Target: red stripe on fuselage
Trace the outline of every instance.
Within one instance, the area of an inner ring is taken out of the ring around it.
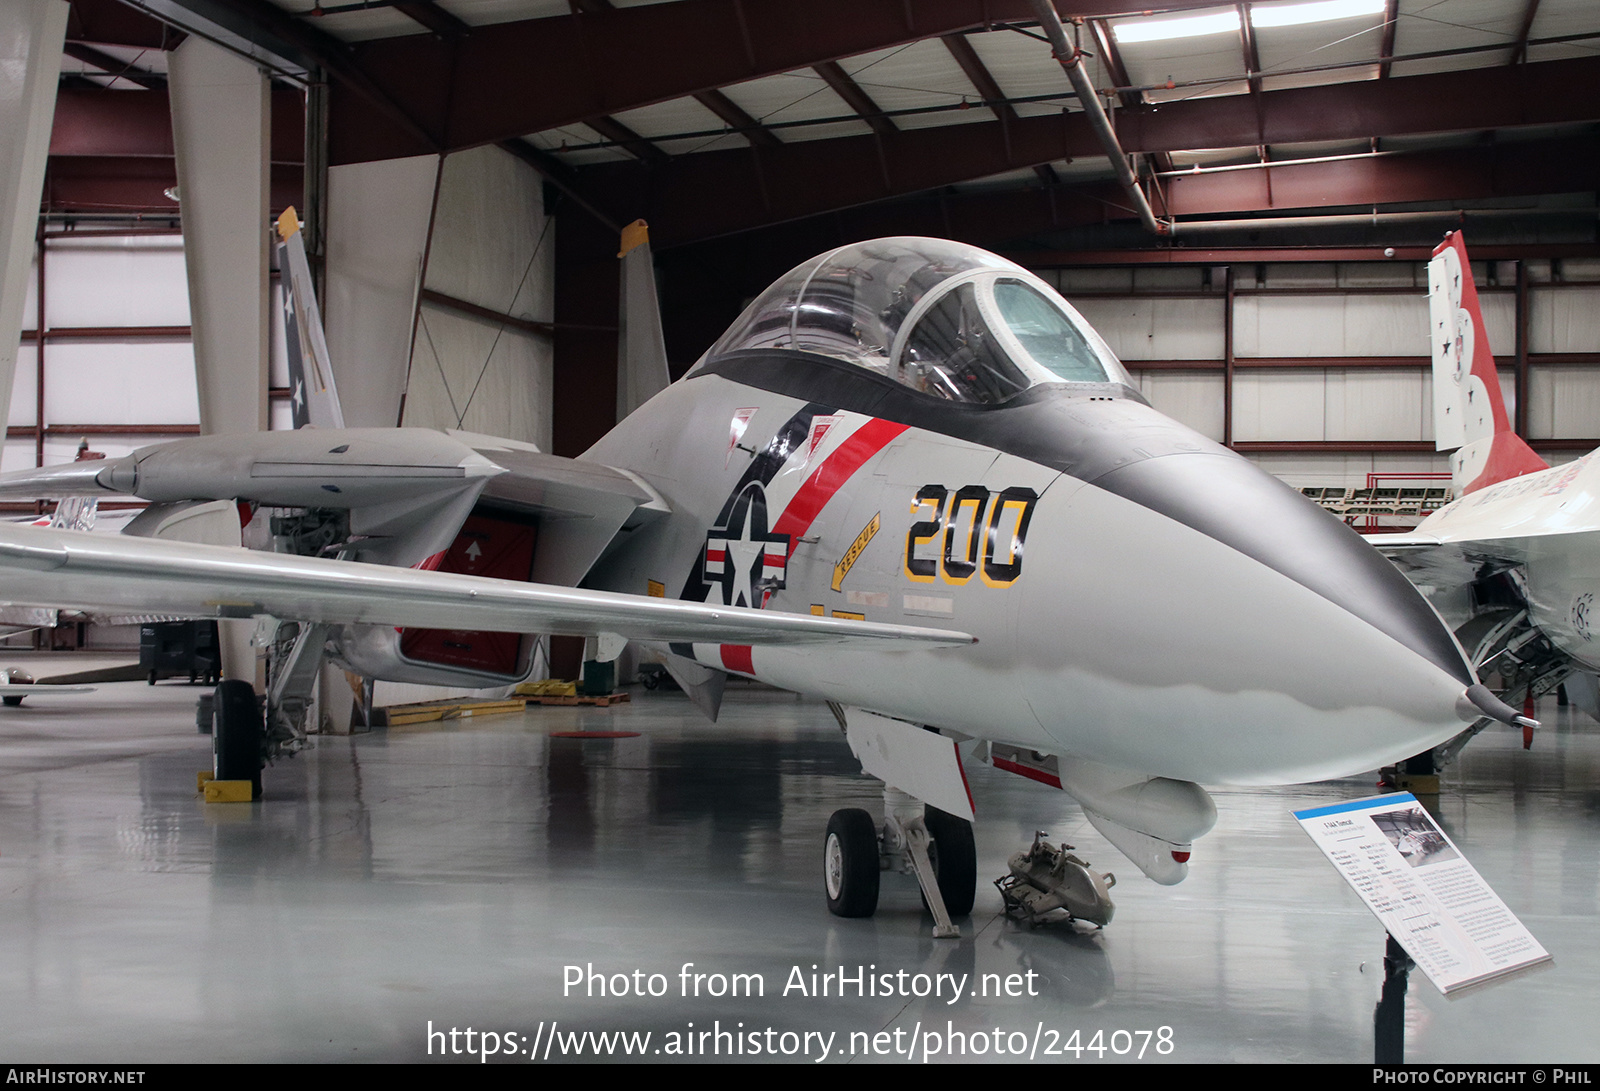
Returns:
[[[908,429],[908,425],[873,418],[865,423],[834,451],[800,488],[771,529],[775,532],[791,536],[789,551],[792,556],[795,540],[804,534],[826,504],[863,464]]]
[[[740,645],[724,644],[719,647],[724,667],[730,670],[746,674],[753,674],[752,649],[751,645]]]
[[[1036,781],[1058,789],[1062,787],[1059,777],[1046,772],[1004,758],[995,757],[991,760],[995,767]]]
[[[869,420],[833,452],[801,486],[772,527],[772,532],[790,535],[789,554],[792,555],[795,543],[807,530],[829,500],[845,485],[861,466],[910,426],[874,418]],[[754,676],[751,646],[722,644],[719,651],[725,668]]]

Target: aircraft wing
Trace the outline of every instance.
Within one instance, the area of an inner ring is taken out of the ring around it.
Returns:
[[[1368,535],[1363,538],[1404,572],[1412,582],[1442,589],[1464,586],[1493,573],[1517,566],[1525,557],[1527,538],[1519,537],[1453,540],[1445,535],[1406,533]]]
[[[649,597],[161,540],[0,525],[0,602],[232,618],[259,616],[333,624],[370,624],[587,636],[610,632],[639,640],[776,646],[847,643],[896,648],[967,645],[976,639],[963,632],[711,605]]]
[[[1430,535],[1396,533],[1365,535],[1363,539],[1386,555],[1392,557],[1423,552],[1439,547],[1444,543],[1438,537]]]

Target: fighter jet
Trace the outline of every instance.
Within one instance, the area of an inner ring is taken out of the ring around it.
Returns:
[[[1511,430],[1462,236],[1453,231],[1435,251],[1429,270],[1435,432],[1438,450],[1456,450],[1450,466],[1456,499],[1408,533],[1370,536],[1368,540],[1392,558],[1431,598],[1457,630],[1478,671],[1499,676],[1501,695],[1530,716],[1534,699],[1568,680],[1570,693],[1593,715],[1600,717],[1593,672],[1600,671],[1600,617],[1594,606],[1600,580],[1594,561],[1600,551],[1600,471],[1594,452],[1552,469]],[[1532,721],[1520,718],[1525,744],[1532,744]],[[1466,734],[1445,751],[1448,757],[1471,736]]]
[[[1153,410],[1103,340],[1053,288],[1015,264],[970,246],[928,238],[892,238],[847,245],[803,263],[764,292],[690,371],[631,413],[581,458],[558,458],[494,437],[410,429],[318,429],[173,441],[92,466],[29,471],[0,481],[2,496],[131,493],[153,503],[125,536],[0,527],[0,601],[89,604],[212,617],[265,617],[296,625],[279,641],[269,739],[281,734],[289,694],[322,655],[368,677],[490,686],[528,673],[531,632],[590,635],[613,656],[624,638],[652,642],[693,700],[714,718],[725,678],[735,675],[827,699],[865,771],[885,783],[885,814],[843,809],[830,822],[823,852],[827,905],[840,916],[872,914],[882,870],[901,863],[915,873],[942,936],[973,906],[976,876],[966,767],[978,761],[1070,793],[1101,832],[1157,883],[1176,883],[1217,812],[1201,783],[1296,783],[1368,770],[1445,741],[1482,717],[1514,715],[1482,687],[1453,635],[1400,573],[1343,524],[1237,455]],[[186,526],[238,535],[256,551],[177,541]],[[240,734],[259,769],[259,723]],[[248,721],[255,704],[247,698],[217,702]]]

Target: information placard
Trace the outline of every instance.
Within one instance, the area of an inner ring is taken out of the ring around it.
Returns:
[[[1442,994],[1483,982],[1552,958],[1469,863],[1413,795],[1399,793],[1293,812],[1295,818]]]

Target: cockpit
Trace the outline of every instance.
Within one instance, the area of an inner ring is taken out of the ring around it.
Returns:
[[[747,309],[708,354],[711,359],[739,350],[783,349],[823,355],[865,368],[910,388],[941,399],[976,404],[999,404],[1036,385],[1061,383],[1134,384],[1104,341],[1049,285],[1017,265],[978,248],[945,240],[904,236],[851,244],[800,265],[775,283]]]

